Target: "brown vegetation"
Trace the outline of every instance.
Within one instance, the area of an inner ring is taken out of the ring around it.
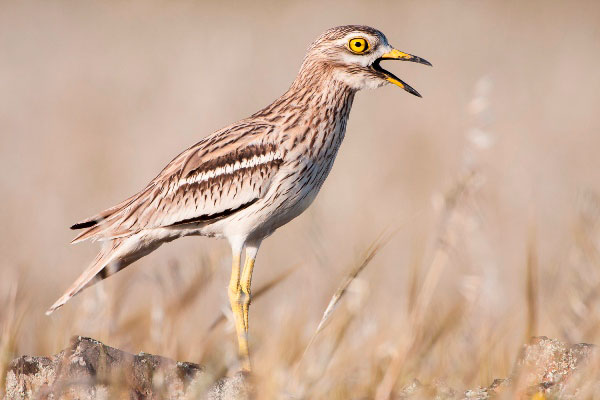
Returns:
[[[599,4],[591,1],[572,6],[564,2],[358,2],[338,4],[321,2],[229,4],[196,2],[72,3],[31,1],[0,5],[0,161],[3,168],[0,246],[0,381],[11,359],[23,354],[55,355],[75,335],[86,335],[131,353],[146,352],[197,363],[215,380],[236,371],[236,350],[225,290],[230,261],[226,244],[208,239],[185,239],[164,247],[105,282],[85,291],[49,319],[43,312],[94,256],[96,244],[69,246],[69,224],[123,199],[149,181],[175,154],[217,128],[252,113],[283,92],[293,78],[309,42],[328,26],[363,22],[381,29],[396,47],[427,58],[435,68],[421,69],[397,62],[389,68],[423,94],[422,100],[390,87],[358,94],[349,122],[347,136],[330,177],[311,209],[265,241],[255,269],[255,292],[264,289],[251,312],[251,337],[256,387],[266,399],[290,392],[308,398],[389,398],[417,379],[425,386],[439,381],[459,391],[490,384],[497,377],[508,377],[521,345],[532,335],[545,335],[570,343],[600,343],[600,163],[597,153],[600,146]],[[318,324],[334,294],[336,298],[324,324]]]

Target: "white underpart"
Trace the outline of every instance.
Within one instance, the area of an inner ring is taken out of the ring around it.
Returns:
[[[357,90],[368,89],[374,89],[383,86],[387,82],[380,78],[369,75],[350,74],[343,72],[337,72],[335,75],[337,79],[344,82],[351,87]]]
[[[177,186],[178,187],[191,184],[199,183],[226,174],[231,174],[242,169],[253,168],[253,167],[269,163],[275,160],[282,160],[282,155],[278,150],[261,155],[256,155],[249,159],[243,159],[243,160],[207,171],[203,171],[195,175],[185,178],[179,180]]]

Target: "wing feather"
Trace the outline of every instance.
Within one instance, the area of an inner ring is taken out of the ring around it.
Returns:
[[[158,176],[142,191],[114,207],[75,225],[75,227],[89,228],[72,241],[76,242],[90,238],[102,240],[127,236],[145,229],[174,226],[186,223],[209,223],[226,217],[249,206],[265,195],[283,159],[277,145],[268,141],[268,136],[262,135],[262,140],[257,140],[257,134],[273,128],[264,125],[243,127],[237,126],[212,135],[183,152],[164,168]]]

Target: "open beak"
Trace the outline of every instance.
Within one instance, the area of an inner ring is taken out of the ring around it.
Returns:
[[[392,73],[384,69],[380,65],[381,60],[394,60],[409,61],[431,66],[433,65],[422,58],[393,49],[393,50],[387,53],[383,54],[380,58],[376,59],[372,66],[377,72],[382,73],[387,81],[400,87],[406,91],[418,97],[423,97],[418,92]]]

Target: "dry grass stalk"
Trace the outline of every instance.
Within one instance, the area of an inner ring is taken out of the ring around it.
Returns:
[[[18,287],[18,283],[14,282],[10,288],[8,294],[7,304],[2,307],[1,320],[2,322],[0,334],[0,397],[2,397],[5,386],[5,381],[8,364],[15,355],[16,351],[16,340],[18,336],[21,323],[26,314],[23,306],[17,306]]]
[[[535,228],[532,228],[529,239],[527,249],[526,280],[526,293],[527,313],[526,336],[524,342],[528,342],[530,338],[537,335],[538,313],[538,276],[537,272],[538,266],[537,258],[536,239]]]
[[[404,365],[404,361],[410,352],[414,352],[417,345],[422,339],[423,333],[427,331],[424,326],[425,317],[436,287],[447,264],[449,256],[448,251],[453,245],[454,238],[449,231],[451,223],[457,207],[466,194],[472,189],[477,173],[469,170],[445,196],[444,207],[441,213],[433,253],[428,267],[426,276],[414,302],[414,306],[411,310],[409,318],[411,331],[409,339],[404,346],[400,344],[400,348],[388,367],[382,380],[378,386],[376,394],[376,400],[384,400],[390,398],[391,394]],[[409,293],[415,290],[410,288]]]
[[[196,299],[204,292],[203,289],[210,283],[214,276],[214,271],[205,268],[201,268],[184,287],[180,288],[179,295],[171,299],[164,307],[164,314],[174,318],[183,315],[182,311],[191,306]],[[144,322],[149,316],[147,312],[140,312],[132,314],[119,325],[115,333],[120,334],[130,331],[141,324],[147,324]],[[116,291],[121,293],[124,291]]]
[[[316,329],[308,343],[303,353],[302,359],[309,349],[318,335],[322,332],[341,299],[346,293],[350,285],[372,260],[375,256],[389,241],[396,231],[394,231],[389,234],[383,232],[379,237],[375,239],[366,251],[359,264],[352,268],[345,277],[343,282],[338,288],[330,300]]]

